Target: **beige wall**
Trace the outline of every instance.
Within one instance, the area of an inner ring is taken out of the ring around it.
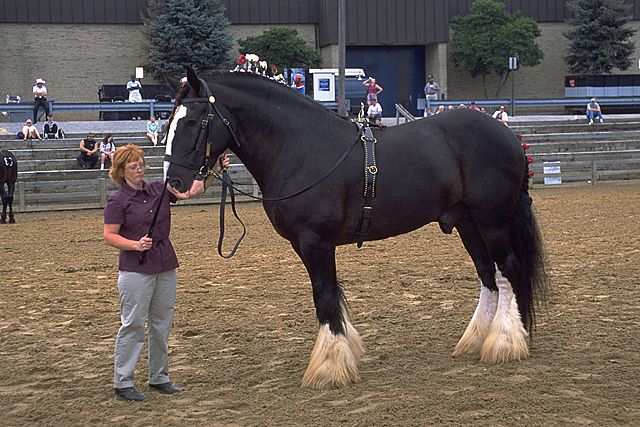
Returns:
[[[0,24],[0,39],[3,49],[3,62],[0,71],[0,103],[4,102],[5,94],[19,95],[25,100],[32,100],[31,91],[36,78],[41,77],[46,80],[50,98],[54,98],[61,102],[98,102],[97,90],[100,85],[107,84],[121,84],[125,86],[136,66],[143,66],[148,57],[148,46],[140,25],[62,25]],[[248,36],[260,35],[269,27],[262,25],[239,25],[228,28],[235,40]],[[316,46],[316,31],[314,25],[295,25],[300,37],[311,45]],[[150,75],[141,80],[143,84],[157,83]],[[232,50],[233,54],[237,53],[237,43]]]
[[[522,68],[516,72],[515,83],[515,97],[520,98],[564,98],[564,76],[569,74],[564,58],[566,54],[568,45],[567,39],[561,34],[569,28],[565,23],[540,23],[539,27],[542,34],[537,40],[545,55],[543,62],[539,66]],[[482,78],[472,79],[469,74],[461,69],[454,67],[449,56],[448,65],[448,98],[464,100],[484,98]],[[612,74],[639,74],[638,61],[640,57],[640,22],[634,22],[630,25],[638,31],[632,40],[637,44],[631,67],[625,71],[614,70]],[[498,77],[488,76],[487,83],[489,98],[493,98],[497,85]],[[511,81],[509,80],[498,96],[504,99],[511,97]]]
[[[126,84],[136,67],[142,65],[147,57],[144,38],[140,26],[120,25],[93,25],[89,26],[65,25],[0,24],[0,40],[3,40],[3,63],[0,69],[0,93],[3,103],[5,94],[19,95],[26,100],[32,100],[32,88],[36,78],[41,77],[46,80],[50,98],[54,98],[62,102],[98,102],[97,89],[102,84]],[[141,83],[150,82],[146,77]]]
[[[148,56],[146,42],[140,25],[74,25],[60,24],[42,25],[20,24],[0,24],[0,40],[3,47],[3,62],[0,68],[0,103],[6,94],[19,95],[26,100],[31,100],[31,89],[36,78],[41,77],[46,80],[51,98],[55,98],[62,102],[96,102],[98,87],[103,84],[125,84],[136,66],[143,65]],[[568,72],[563,58],[566,53],[567,42],[562,34],[568,27],[561,23],[541,23],[542,36],[537,40],[546,54],[543,63],[536,67],[519,69],[516,76],[516,98],[560,98],[564,96],[564,77]],[[440,83],[448,99],[471,99],[484,97],[481,78],[472,79],[468,74],[452,65],[446,44],[433,44],[425,47],[426,72],[432,74]],[[270,26],[262,25],[237,25],[228,28],[234,39],[261,34]],[[294,26],[305,41],[316,47],[316,26],[311,24]],[[324,67],[337,66],[337,46],[328,46],[320,50]],[[640,30],[633,38],[637,47],[631,69],[620,73],[637,74],[640,55]],[[490,97],[495,91],[497,79],[491,76],[487,79]],[[510,80],[501,93],[500,98],[511,98]],[[147,77],[141,83],[155,83],[151,78]],[[640,22],[633,22],[632,26],[639,31]],[[237,53],[237,43],[231,52]]]

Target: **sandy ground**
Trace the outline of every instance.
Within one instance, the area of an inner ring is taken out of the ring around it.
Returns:
[[[309,279],[290,246],[273,231],[259,204],[241,204],[238,209],[250,230],[235,258],[225,261],[215,254],[217,206],[175,206],[172,238],[180,258],[178,299],[170,346],[172,380],[186,389],[181,395],[165,396],[149,391],[146,385],[146,356],[141,357],[136,376],[137,386],[150,397],[142,403],[116,401],[112,391],[112,358],[114,339],[119,323],[117,288],[117,253],[101,241],[102,211],[19,214],[15,225],[0,225],[2,291],[0,295],[0,425],[143,425],[386,426],[463,425],[594,426],[637,425],[640,418],[640,243],[640,184],[594,186],[537,189],[532,192],[547,246],[553,290],[548,306],[540,313],[529,360],[492,367],[469,358],[453,359],[450,355],[473,313],[478,298],[478,282],[470,260],[456,236],[444,236],[434,224],[407,235],[367,244],[359,251],[352,245],[338,249],[338,270],[357,326],[367,347],[359,383],[334,391],[305,390],[299,387],[317,332]],[[232,226],[227,236],[237,235]]]

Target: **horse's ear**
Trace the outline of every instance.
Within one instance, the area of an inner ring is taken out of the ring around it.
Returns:
[[[175,93],[176,93],[179,87],[179,81],[171,77],[167,74],[165,73],[163,77],[163,79],[166,85]]]
[[[193,89],[196,93],[199,93],[201,84],[199,79],[194,70],[191,66],[187,65],[185,67],[187,74],[187,80],[189,84]]]

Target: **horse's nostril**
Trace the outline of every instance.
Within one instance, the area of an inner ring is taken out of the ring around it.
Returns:
[[[179,178],[173,178],[169,180],[171,186],[175,188],[180,189],[182,182]]]

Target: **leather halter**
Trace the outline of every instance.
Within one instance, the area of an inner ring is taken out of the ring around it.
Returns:
[[[181,101],[179,105],[195,103],[206,103],[206,113],[200,124],[200,128],[195,151],[200,152],[202,145],[206,144],[204,160],[197,173],[200,178],[204,179],[212,175],[214,166],[217,159],[211,156],[211,149],[213,141],[213,126],[216,115],[219,117],[230,133],[237,147],[240,147],[240,143],[228,119],[222,115],[216,104],[216,100],[204,79],[199,79],[201,86],[205,89],[206,97],[198,97],[186,98]],[[178,165],[192,170],[192,165],[187,165],[174,161],[170,155],[165,155],[164,160]]]

